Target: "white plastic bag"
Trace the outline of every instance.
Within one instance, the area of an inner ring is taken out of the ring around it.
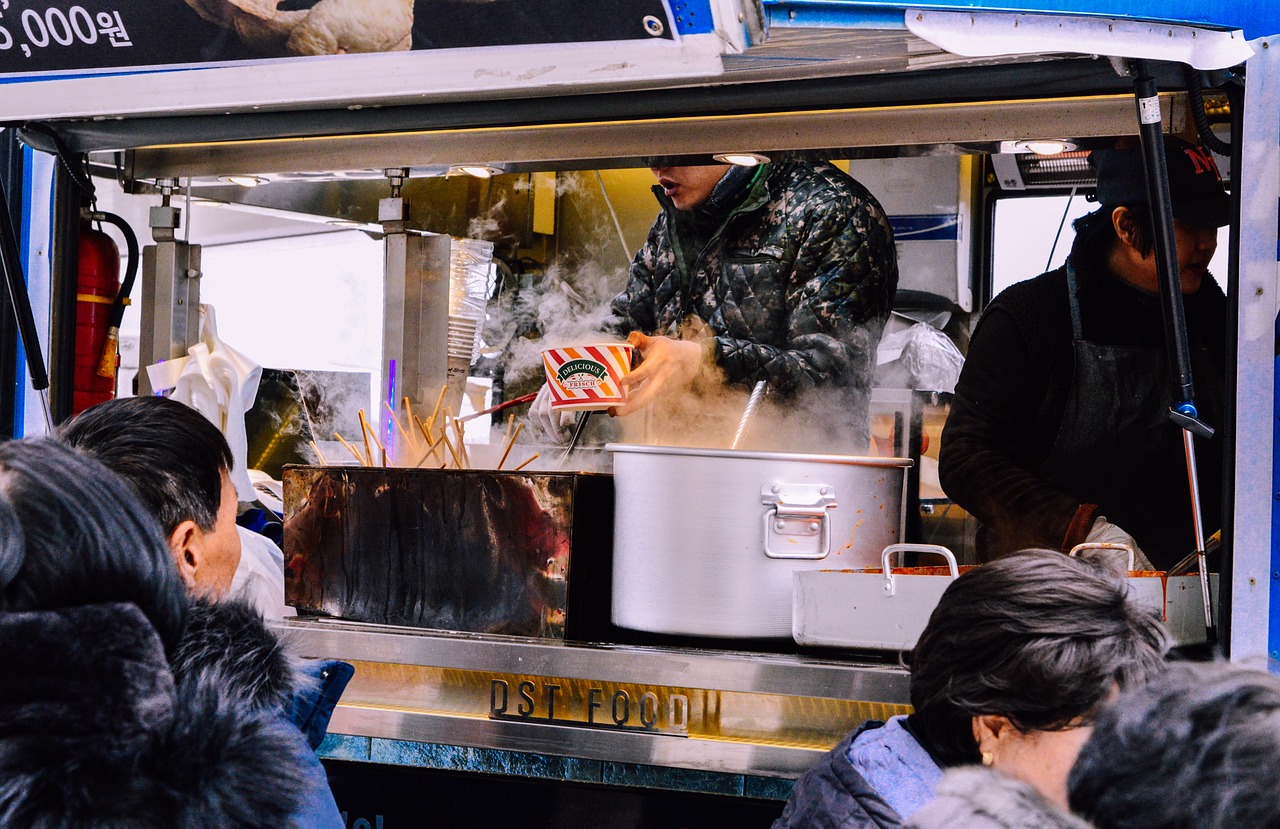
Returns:
[[[231,475],[239,501],[253,501],[257,496],[247,474],[247,440],[245,414],[255,401],[261,375],[261,366],[222,341],[217,332],[215,310],[211,305],[200,304],[199,342],[188,349],[188,357],[166,361],[147,367],[148,377],[155,392],[159,393],[171,388],[170,398],[190,406],[200,412],[222,432],[231,448],[234,464]]]
[[[926,323],[917,323],[907,328],[884,336],[878,348],[878,363],[880,367],[877,377],[877,385],[949,392],[953,392],[964,361],[963,355],[945,333]]]

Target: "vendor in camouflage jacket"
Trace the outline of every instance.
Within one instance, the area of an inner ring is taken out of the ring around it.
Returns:
[[[770,398],[820,408],[820,419],[838,441],[866,443],[868,403],[877,347],[893,301],[898,275],[891,224],[874,196],[856,180],[830,164],[783,161],[750,168],[716,165],[696,167],[650,167],[659,182],[653,189],[663,209],[632,262],[626,289],[613,299],[614,329],[631,333],[645,360],[627,379],[632,387],[629,402],[614,413],[625,416],[652,401],[665,388],[681,387],[709,362],[721,368],[725,381],[748,389],[766,379]]]

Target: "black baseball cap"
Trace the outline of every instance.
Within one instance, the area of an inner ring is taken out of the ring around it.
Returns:
[[[1210,152],[1201,147],[1174,136],[1165,136],[1166,159],[1173,214],[1180,222],[1197,227],[1222,227],[1230,222],[1230,200],[1223,186],[1221,176]],[[1141,149],[1093,150],[1089,160],[1096,173],[1096,202],[1107,208],[1147,203],[1146,184]]]

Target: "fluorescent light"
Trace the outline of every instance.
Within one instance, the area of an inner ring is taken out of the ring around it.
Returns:
[[[268,182],[267,178],[251,175],[230,175],[220,177],[221,181],[238,185],[244,187],[254,187]]]
[[[1043,156],[1056,155],[1060,153],[1077,149],[1077,145],[1070,141],[1059,139],[1038,139],[1036,140],[1023,140],[1015,142],[1015,149],[1022,152],[1029,152]]]
[[[485,179],[502,173],[503,169],[495,165],[487,164],[459,164],[449,168],[448,175],[455,175],[462,174]]]
[[[729,152],[727,153],[714,154],[712,157],[718,161],[736,166],[751,167],[769,163],[770,159],[768,156],[758,153],[752,152]]]

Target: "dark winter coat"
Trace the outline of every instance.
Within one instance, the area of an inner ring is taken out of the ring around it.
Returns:
[[[189,630],[170,662],[156,633],[135,605],[107,604],[37,612],[0,614],[0,662],[5,668],[0,687],[0,825],[13,829],[26,827],[195,829],[199,827],[336,827],[342,824],[317,759],[282,707],[294,696],[294,672],[275,639],[248,608],[199,604],[192,607]]]
[[[626,289],[613,299],[614,329],[680,337],[691,317],[707,325],[692,335],[702,339],[729,382],[748,389],[758,380],[768,380],[771,395],[804,400],[817,388],[833,417],[844,407],[852,407],[849,417],[863,434],[878,344],[896,292],[898,273],[891,226],[879,203],[862,185],[834,166],[787,161],[769,164],[742,200],[705,233],[686,211],[677,211],[658,186],[653,191],[664,208],[632,263]]]
[[[1090,829],[1091,824],[1053,806],[1030,785],[982,767],[974,766],[953,769],[946,773],[936,789],[936,797],[915,813],[906,825],[907,829]]]
[[[1046,480],[1048,457],[1061,434],[1076,366],[1065,267],[1009,287],[988,306],[975,329],[942,438],[939,473],[945,493],[983,522],[979,551],[986,559],[1027,547],[1067,550],[1084,540],[1096,516],[1102,515],[1134,536],[1140,547],[1157,566],[1168,566],[1191,551],[1193,536],[1184,456],[1177,428],[1166,418],[1173,392],[1152,406],[1133,412],[1124,389],[1087,389],[1093,407],[1108,408],[1150,421],[1152,433],[1166,437],[1161,450],[1144,458],[1140,468],[1118,468],[1108,448],[1109,434],[1075,436],[1077,441],[1096,447],[1084,453],[1098,469],[1085,483],[1068,489]],[[1109,274],[1099,252],[1085,250],[1077,239],[1070,260],[1075,270],[1083,340],[1103,346],[1154,351],[1164,372],[1158,382],[1169,389],[1160,299]],[[1198,292],[1183,296],[1201,414],[1220,432],[1212,442],[1197,440],[1200,487],[1205,526],[1210,533],[1220,525],[1222,442],[1221,401],[1205,391],[1222,385],[1225,369],[1225,298],[1213,279],[1206,279]]]
[[[903,825],[902,818],[870,785],[853,767],[848,758],[849,749],[854,740],[865,731],[883,726],[881,722],[869,721],[845,738],[817,764],[806,772],[796,783],[781,816],[774,823],[772,829],[894,829]]]

